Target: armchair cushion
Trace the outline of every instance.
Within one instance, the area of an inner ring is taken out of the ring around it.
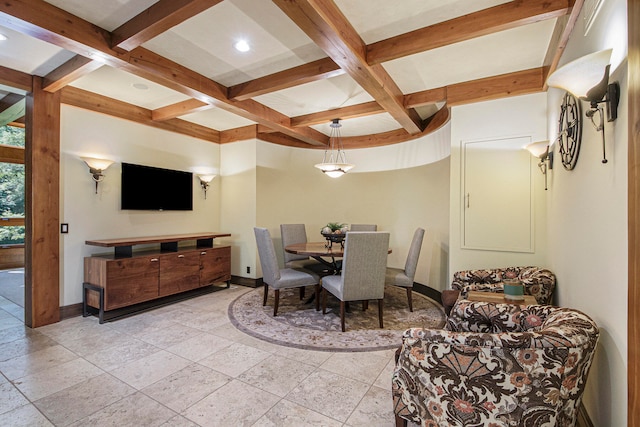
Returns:
[[[547,306],[522,306],[479,302],[459,301],[452,311],[452,318],[442,330],[413,328],[404,332],[402,345],[392,380],[392,393],[396,415],[425,426],[465,426],[469,425],[524,426],[528,425],[575,426],[579,406],[598,337],[598,328],[589,317],[576,310]],[[498,320],[487,320],[497,315]]]
[[[539,304],[551,304],[552,298],[556,283],[555,275],[549,270],[540,267],[533,266],[513,267],[459,271],[454,273],[451,285],[452,289],[459,290],[464,299],[469,291],[503,292],[503,285],[502,283],[504,279],[519,279],[524,285],[525,294],[534,296]]]

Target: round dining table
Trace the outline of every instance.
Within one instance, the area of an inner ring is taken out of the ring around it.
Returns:
[[[327,267],[330,274],[340,274],[341,266],[341,262],[336,260],[336,258],[342,258],[344,254],[344,248],[339,244],[328,245],[326,242],[306,242],[287,245],[284,249],[286,252],[299,255],[305,255],[315,259]],[[391,248],[389,248],[388,253],[392,252]],[[328,262],[327,257],[332,260]]]

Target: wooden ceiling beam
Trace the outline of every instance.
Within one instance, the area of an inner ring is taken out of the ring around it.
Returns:
[[[184,94],[274,129],[312,145],[325,145],[329,142],[327,136],[310,128],[291,128],[288,117],[252,100],[232,101],[227,98],[227,88],[208,78],[170,60],[141,47],[134,49],[130,52],[123,52],[110,48],[111,34],[103,29],[42,0],[3,0],[0,4],[0,24],[9,28],[55,45],[83,56],[93,55],[103,57],[107,64],[155,82]]]
[[[25,101],[25,95],[22,95],[13,93],[9,93],[0,99],[0,113],[1,113],[12,107],[20,102]]]
[[[1,66],[0,67],[0,85],[10,86],[11,87],[22,91],[26,93],[32,91],[32,75]]]
[[[258,130],[259,125],[249,125],[243,127],[221,131],[220,134],[220,144],[230,143],[233,142],[240,141],[257,138]]]
[[[117,47],[130,51],[173,27],[206,10],[221,2],[223,0],[160,0],[133,18],[123,24],[112,32],[111,47]]]
[[[544,92],[545,72],[544,67],[541,67],[532,69],[496,76],[450,85],[446,87],[447,98],[446,102],[448,107],[497,99],[513,96]]]
[[[127,120],[168,131],[186,135],[215,143],[219,143],[220,139],[220,133],[215,130],[193,123],[178,119],[171,119],[163,121],[154,121],[152,118],[152,111],[147,109],[100,95],[70,86],[61,89],[61,103],[98,112],[122,119]]]
[[[571,34],[577,22],[581,11],[584,4],[584,0],[575,0],[570,13],[558,19],[555,26],[543,63],[545,70],[545,77],[544,90],[548,89],[546,82],[546,78],[557,69],[561,57],[565,49]]]
[[[434,104],[438,102],[446,101],[446,96],[447,96],[445,86],[440,88],[430,89],[405,95],[404,100],[404,105],[408,108],[414,108],[427,105]]]
[[[268,93],[319,80],[334,77],[345,73],[330,57],[318,60],[250,81],[229,87],[228,97],[233,100],[244,100]]]
[[[213,108],[213,106],[209,104],[196,99],[190,99],[173,104],[153,110],[152,111],[152,119],[155,121],[163,121],[175,118],[192,113],[203,111]]]
[[[482,10],[393,37],[368,45],[366,55],[368,64],[372,65],[460,42],[474,38],[560,16],[567,14],[570,7],[570,0],[517,0]]]
[[[413,134],[422,132],[420,116],[414,110],[405,108],[403,104],[403,95],[399,88],[382,66],[370,66],[366,61],[366,46],[358,34],[338,8],[332,1],[310,0],[273,0],[276,5],[322,49],[332,59],[366,91],[409,133]]]
[[[298,116],[291,118],[291,126],[293,127],[317,125],[318,124],[327,123],[336,118],[345,119],[355,118],[385,112],[385,111],[376,101],[373,101],[345,107]]]
[[[43,89],[49,92],[55,92],[70,84],[80,78],[98,69],[105,64],[80,55],[77,55],[72,58],[54,70],[47,74],[44,78],[44,84]]]

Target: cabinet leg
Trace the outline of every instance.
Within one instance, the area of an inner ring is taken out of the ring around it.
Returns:
[[[230,288],[231,282],[231,280],[227,280],[226,282],[227,286],[225,287]]]
[[[103,325],[104,319],[104,288],[94,285],[90,283],[84,282],[83,285],[83,317],[87,317],[89,314],[87,308],[87,290],[95,291],[99,293],[99,323]]]

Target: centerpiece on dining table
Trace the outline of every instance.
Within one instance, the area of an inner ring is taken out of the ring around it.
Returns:
[[[325,248],[332,248],[333,243],[340,243],[342,249],[344,246],[344,239],[348,230],[348,228],[346,224],[334,222],[331,222],[321,229],[321,234],[326,238]]]

